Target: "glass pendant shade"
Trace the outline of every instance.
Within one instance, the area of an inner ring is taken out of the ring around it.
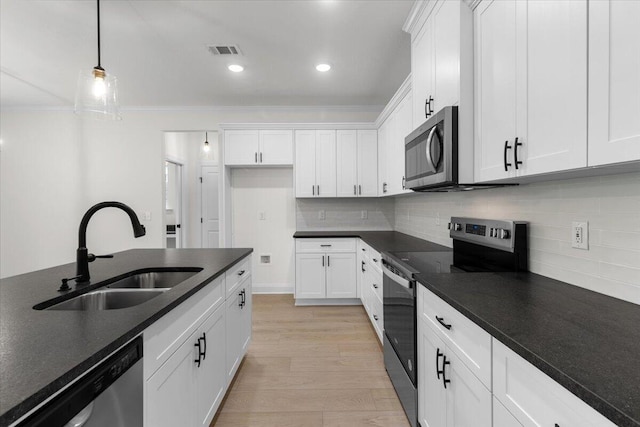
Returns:
[[[75,113],[85,115],[104,120],[120,120],[121,118],[119,109],[117,85],[117,78],[113,75],[107,73],[100,67],[95,67],[90,70],[84,70],[79,73],[75,101]]]

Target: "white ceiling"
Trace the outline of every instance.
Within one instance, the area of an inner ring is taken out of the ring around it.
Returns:
[[[118,78],[121,105],[126,106],[267,106],[384,105],[410,72],[410,37],[400,29],[414,1],[407,0],[274,0],[194,1],[103,0],[101,4],[102,40],[102,66]],[[90,69],[97,64],[95,0],[60,1],[56,0],[1,0],[0,5],[0,100],[1,106],[72,106],[78,71]],[[212,44],[238,44],[243,53],[241,57],[212,56],[205,47]],[[226,67],[233,61],[246,67],[243,73],[231,73]],[[334,67],[327,73],[316,72],[315,65],[320,62],[328,62]]]

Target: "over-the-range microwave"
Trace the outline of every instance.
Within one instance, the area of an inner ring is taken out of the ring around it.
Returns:
[[[414,191],[429,192],[438,192],[459,191],[502,186],[504,184],[473,184],[473,152],[459,153],[459,143],[458,106],[447,106],[432,116],[405,138],[405,187]],[[458,179],[464,175],[463,181]]]

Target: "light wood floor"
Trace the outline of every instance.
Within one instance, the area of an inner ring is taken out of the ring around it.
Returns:
[[[382,350],[362,306],[324,307],[295,307],[292,295],[253,295],[253,341],[219,413],[210,426],[219,427],[343,427],[373,426],[380,427],[410,427],[384,368]]]

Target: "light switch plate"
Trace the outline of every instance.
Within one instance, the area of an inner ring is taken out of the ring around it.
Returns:
[[[367,219],[368,217],[368,211],[366,210],[362,210],[361,213],[361,219]]]
[[[326,215],[325,210],[319,210],[318,213],[318,219],[320,220],[324,220],[326,219]]]

